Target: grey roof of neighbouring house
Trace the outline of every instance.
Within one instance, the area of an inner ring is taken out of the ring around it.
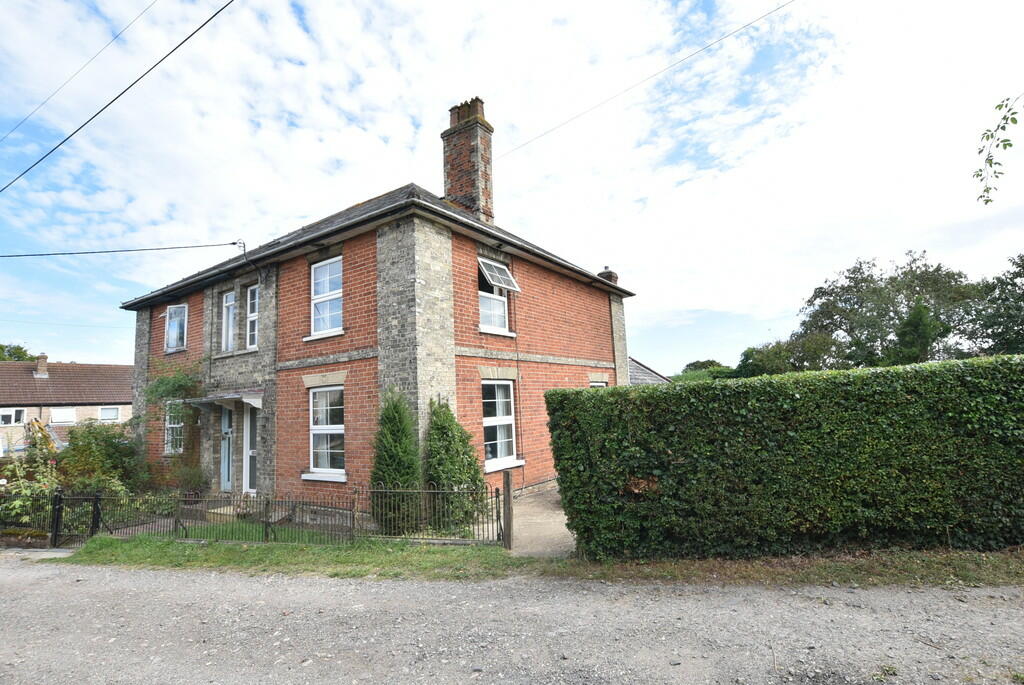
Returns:
[[[231,272],[246,265],[246,256],[251,263],[268,258],[336,232],[355,228],[368,222],[416,207],[438,214],[471,230],[554,264],[605,289],[627,297],[635,294],[502,229],[480,221],[475,215],[435,195],[415,184],[411,183],[355,205],[270,241],[251,250],[245,255],[240,255],[198,272],[169,285],[123,303],[121,308],[133,310],[172,299],[225,278]]]
[[[631,385],[658,384],[670,383],[671,380],[631,357],[629,359],[629,381]]]

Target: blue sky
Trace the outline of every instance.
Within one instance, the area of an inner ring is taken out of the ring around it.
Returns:
[[[1024,9],[1010,1],[972,5],[804,0],[579,120],[509,155],[502,153],[775,6],[751,0],[625,3],[595,11],[593,3],[317,2],[239,1],[71,142],[0,198],[2,253],[223,242],[240,238],[252,246],[410,180],[441,193],[441,132],[450,105],[479,94],[495,127],[495,202],[497,223],[595,272],[609,264],[638,296],[627,302],[630,353],[667,374],[700,357],[734,363],[744,347],[789,335],[812,288],[861,257],[892,261],[908,250],[921,250],[976,277],[999,272],[1024,243],[1024,155],[1013,149],[995,205],[981,206],[972,179],[977,135],[993,122],[993,104],[1022,90],[1015,47]],[[131,362],[133,315],[118,309],[119,303],[236,253],[233,247],[171,253],[0,261],[0,338],[69,362]],[[12,0],[0,16],[0,128],[6,131],[147,5],[150,0]],[[159,0],[143,18],[0,147],[0,174],[5,182],[103,104],[221,4],[205,0]]]

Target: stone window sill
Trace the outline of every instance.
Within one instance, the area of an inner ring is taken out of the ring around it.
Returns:
[[[183,348],[164,349],[164,354],[166,355],[177,354],[175,353],[185,352],[188,348],[182,347]]]
[[[212,356],[213,359],[220,359],[233,357],[258,352],[258,348],[250,348],[252,349],[247,349],[227,351],[220,352]]]
[[[347,475],[343,472],[328,473],[326,472],[311,472],[307,471],[301,473],[301,479],[308,481],[340,482],[342,483],[347,482]]]
[[[303,342],[307,342],[338,336],[344,335],[344,330],[337,330],[333,331],[328,331],[312,334],[301,339]]]
[[[485,460],[484,469],[485,473],[489,473],[520,467],[525,465],[525,460],[520,458],[504,458],[500,459]]]
[[[482,326],[479,327],[479,332],[483,334],[495,335],[514,338],[517,337],[517,333],[506,330],[494,328],[490,328]]]

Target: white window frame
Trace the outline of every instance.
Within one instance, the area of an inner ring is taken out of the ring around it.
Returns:
[[[120,421],[120,407],[116,406],[101,406],[98,410],[98,417],[101,422],[110,422],[115,423]],[[110,410],[110,409],[114,410],[116,416],[112,419],[103,419],[103,411],[106,410]]]
[[[483,449],[484,463],[484,471],[487,473],[521,466],[526,462],[518,457],[518,451],[515,418],[515,386],[513,381],[503,380],[484,380],[481,384],[481,388],[488,385],[495,386],[503,385],[509,387],[510,414],[506,416],[484,417],[481,424],[485,427],[510,424],[512,432],[512,456],[486,459],[486,444]],[[483,405],[483,396],[481,392],[481,408]]]
[[[344,267],[341,255],[310,265],[310,338],[325,337],[342,333],[344,329],[344,301],[343,297],[344,285]],[[325,293],[315,296],[315,269],[335,262],[341,263],[341,286],[338,290]],[[341,305],[341,321],[339,327],[315,331],[315,310],[316,304],[329,301],[337,298]]]
[[[181,406],[184,409],[183,403],[179,401],[170,401],[165,404],[164,429],[164,454],[181,454],[184,450],[184,433],[185,419],[184,410],[178,417],[181,423],[171,423],[172,413],[169,408],[173,405]],[[180,430],[179,445],[175,447],[172,435],[172,429],[176,429]]]
[[[609,386],[608,381],[589,381],[589,388],[605,388]]]
[[[259,284],[250,286],[246,290],[246,327],[245,331],[246,339],[246,349],[253,350],[258,349],[258,328],[259,310],[260,304],[259,299],[260,297]]]
[[[232,290],[222,294],[221,315],[221,350],[225,352],[229,352],[235,349],[237,335],[237,315],[238,311],[236,291]]]
[[[188,306],[188,304],[179,304],[177,305],[169,305],[164,312],[165,324],[165,344],[164,348],[165,352],[175,352],[187,349]],[[169,341],[169,330],[172,310],[183,310],[183,324],[182,329],[183,333],[182,340],[182,346],[178,347],[171,347],[168,345]]]
[[[69,407],[50,407],[50,418],[49,423],[55,425],[71,425],[76,423],[78,419],[77,412],[77,408],[73,406]],[[72,420],[56,420],[54,416],[54,412],[60,410],[66,411],[70,409]]]
[[[507,265],[478,256],[478,263],[479,273],[484,279],[495,291],[489,292],[478,289],[478,304],[479,332],[484,333],[514,337],[515,333],[509,329],[509,291],[522,292],[511,273]],[[504,312],[505,328],[483,324],[482,315],[483,308],[479,306],[479,301],[484,298],[501,303]],[[514,288],[496,284],[492,281],[483,264],[487,264],[499,267],[505,271],[515,287]]]
[[[344,408],[344,385],[325,386],[309,388],[308,410],[309,414],[309,472],[303,475],[303,479],[310,480],[339,480],[343,482],[346,478],[345,468],[339,469],[316,467],[314,460],[314,435],[323,434],[341,434],[344,441],[345,429],[344,423],[337,425],[314,425],[313,416],[313,398],[315,393],[340,390],[343,394],[342,404]]]
[[[478,262],[481,270],[485,278],[490,284],[496,288],[518,292],[522,292],[517,282],[506,264],[493,260],[482,257],[478,257]],[[485,267],[486,264],[497,268],[503,270],[508,279],[512,283],[508,284],[500,283],[495,283]]]
[[[0,427],[9,426],[17,426],[24,425],[26,409],[18,407],[10,407],[8,408],[0,408],[0,416],[10,415],[11,419],[11,423],[0,423]],[[21,420],[17,421],[18,412],[21,412]]]

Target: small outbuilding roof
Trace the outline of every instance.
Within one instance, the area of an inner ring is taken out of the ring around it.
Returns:
[[[662,384],[671,382],[671,380],[631,357],[629,359],[629,381],[631,385]]]

